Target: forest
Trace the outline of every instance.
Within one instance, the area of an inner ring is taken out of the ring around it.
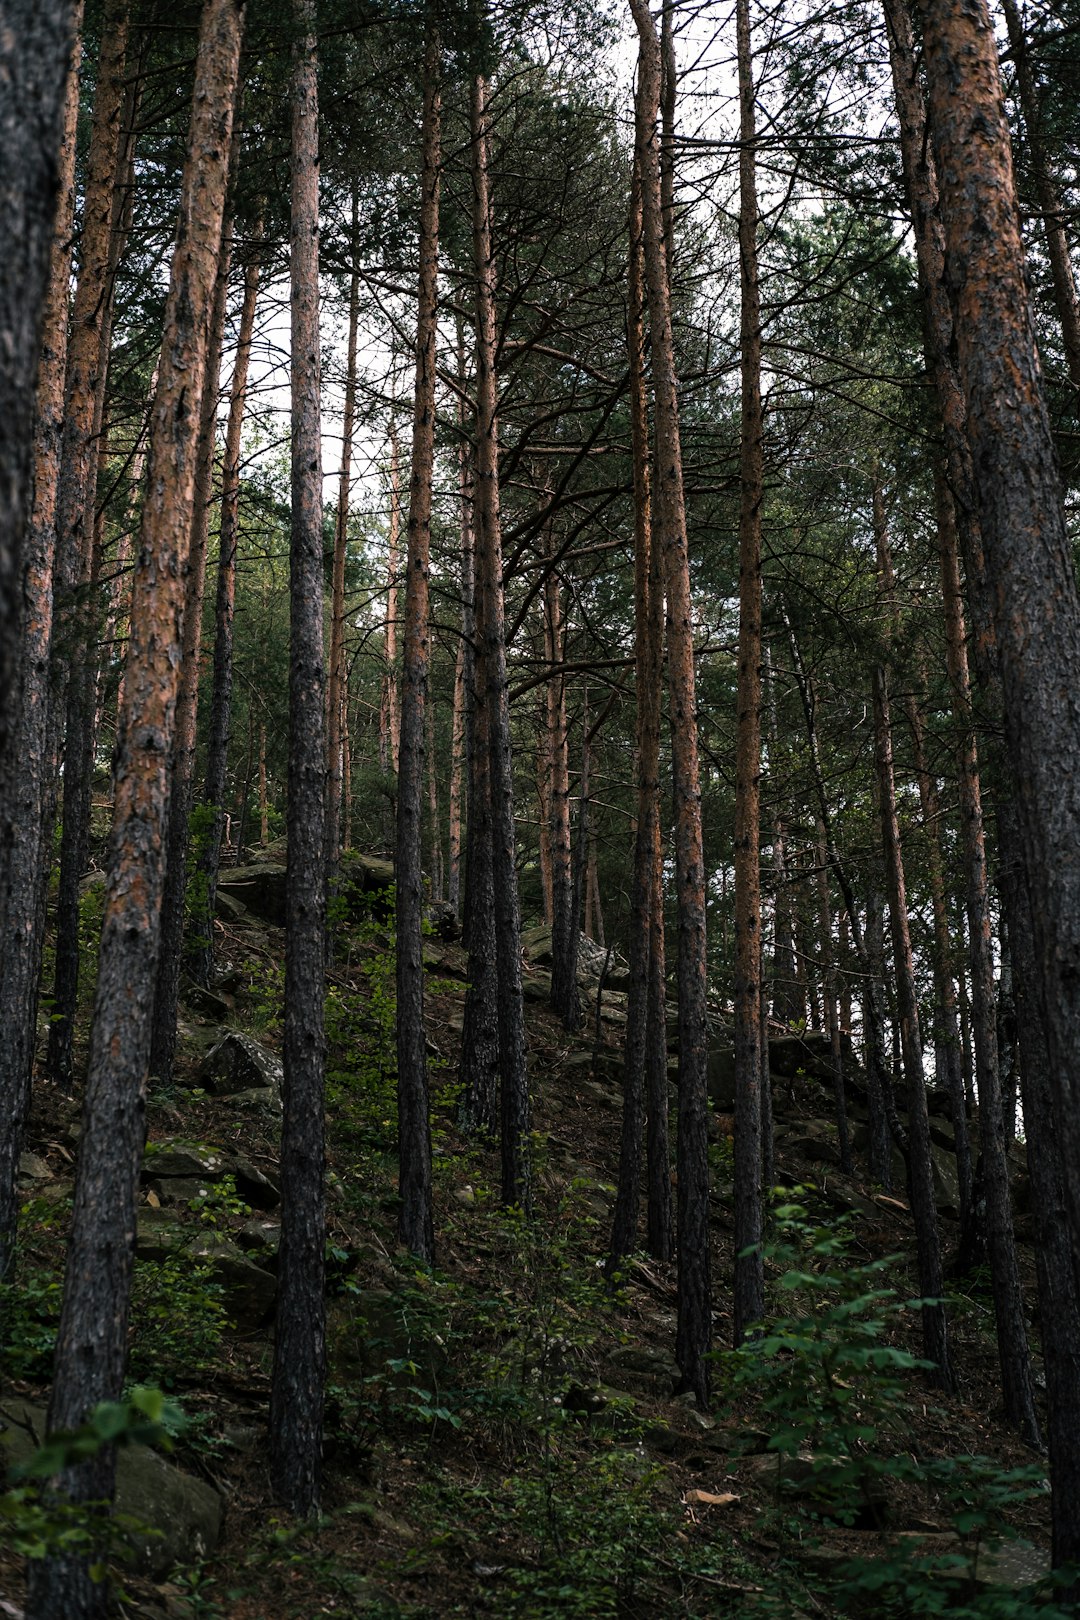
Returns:
[[[173,0],[0,0],[0,1469],[0,1612],[17,1620],[211,1620],[702,1617],[1054,1620],[1080,1613],[1080,309],[1080,11],[1075,0]]]

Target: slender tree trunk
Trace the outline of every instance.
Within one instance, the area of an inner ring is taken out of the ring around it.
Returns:
[[[650,320],[657,451],[656,518],[668,600],[668,668],[671,715],[678,937],[679,1055],[679,1119],[677,1157],[678,1316],[676,1354],[684,1382],[703,1406],[708,1400],[708,1352],[711,1339],[711,1288],[709,1242],[709,1179],[707,1145],[707,970],[705,920],[705,891],[697,733],[692,609],[669,283],[663,241],[662,210],[656,124],[660,97],[661,67],[659,42],[646,0],[630,0],[640,44],[636,136],[641,165],[645,281]]]
[[[935,1202],[928,1115],[906,899],[906,890],[896,806],[889,699],[885,670],[880,665],[875,668],[873,682],[876,757],[886,878],[888,890],[901,1043],[908,1104],[909,1170],[912,1211],[915,1226],[920,1291],[926,1303],[922,1308],[924,1354],[935,1364],[937,1382],[948,1391],[953,1387],[944,1304],[940,1243]],[[875,528],[879,536],[883,533],[884,516],[879,489],[874,485]]]
[[[1055,307],[1062,331],[1068,373],[1073,386],[1080,389],[1080,304],[1064,221],[1066,216],[1043,142],[1037,92],[1031,68],[1023,23],[1015,0],[1001,0],[1011,49],[1020,106],[1037,199],[1042,213]]]
[[[183,174],[179,229],[167,304],[150,454],[150,476],[140,535],[125,693],[127,712],[120,755],[89,1066],[49,1422],[50,1430],[75,1428],[99,1400],[119,1400],[123,1387],[138,1178],[145,1136],[145,1092],[169,791],[168,768],[180,664],[184,569],[194,504],[199,408],[205,378],[210,314],[221,235],[241,36],[241,10],[234,0],[208,0],[200,32],[189,146]],[[27,1611],[33,1620],[82,1620],[104,1612],[106,1588],[91,1581],[85,1562],[55,1556],[33,1565]],[[78,1501],[111,1497],[115,1454],[109,1449],[64,1475],[64,1492]]]
[[[266,741],[266,727],[264,722],[259,725],[259,749],[258,762],[259,784],[260,840],[264,848],[269,841],[269,805],[267,787]]]
[[[836,959],[832,930],[832,910],[829,887],[829,866],[824,824],[818,816],[817,821],[817,880],[826,1028],[829,1036],[841,1169],[846,1175],[854,1172],[847,1115],[843,1066],[843,1058],[837,990]]]
[[[57,175],[58,200],[48,284],[41,317],[42,348],[37,380],[33,450],[33,494],[23,551],[22,683],[20,705],[10,722],[13,741],[10,761],[0,761],[4,858],[0,860],[0,887],[6,874],[6,891],[0,893],[0,1023],[6,1035],[0,1045],[0,1282],[8,1276],[19,1205],[17,1186],[18,1162],[29,1104],[37,1019],[37,997],[42,951],[43,888],[50,865],[42,840],[47,791],[46,762],[56,503],[62,433],[73,218],[82,0],[75,13],[75,42],[68,71]]]
[[[399,1236],[411,1252],[430,1263],[435,1256],[431,1194],[431,1147],[424,1021],[423,966],[423,786],[425,721],[430,663],[429,584],[434,465],[437,350],[441,98],[439,38],[430,22],[425,57],[416,367],[407,544],[396,837],[396,878],[398,1138],[400,1174]]]
[[[637,817],[630,908],[629,975],[624,1053],[623,1104],[619,1177],[613,1221],[609,1269],[635,1250],[637,1236],[640,1175],[646,1113],[645,1086],[653,861],[653,827],[659,816],[660,673],[651,632],[650,606],[652,545],[651,462],[645,358],[645,297],[642,251],[640,154],[635,153],[629,224],[628,335],[634,490],[635,642]]]
[[[379,756],[382,770],[395,773],[398,769],[400,725],[397,667],[398,585],[401,514],[399,450],[396,423],[392,417],[389,431],[390,447],[390,496],[387,571],[387,600],[384,627],[384,669],[381,695]]]
[[[292,436],[292,516],[290,558],[290,640],[284,1064],[284,1110],[281,1153],[282,1223],[271,1407],[271,1477],[276,1494],[295,1515],[310,1516],[318,1510],[320,1490],[325,1352],[324,1250],[325,1246],[324,1041],[323,1010],[325,983],[325,722],[319,300],[319,180],[316,10],[314,0],[292,0],[297,30],[291,73],[291,219],[290,232]]]
[[[476,305],[477,441],[475,505],[478,594],[485,596],[483,624],[490,763],[491,841],[497,956],[502,1194],[504,1204],[530,1209],[528,1146],[530,1107],[526,1068],[513,795],[498,476],[495,275],[492,247],[488,159],[488,86],[482,75],[475,75],[472,90],[473,249],[477,280]]]
[[[331,631],[328,689],[328,739],[329,761],[327,797],[327,860],[329,889],[334,889],[341,846],[341,816],[343,760],[343,690],[345,682],[345,572],[347,555],[353,443],[355,423],[359,310],[359,183],[354,179],[352,194],[350,287],[341,469],[339,481],[332,582]]]
[[[552,905],[552,1008],[571,1033],[580,1026],[581,1014],[577,977],[576,930],[574,911],[570,798],[569,739],[565,676],[561,667],[565,658],[565,631],[562,614],[561,582],[555,569],[548,570],[544,592],[553,668],[560,666],[548,685],[547,725],[552,765],[550,793],[551,813]]]
[[[734,1053],[735,1059],[734,1226],[735,1272],[733,1323],[736,1348],[764,1313],[761,1111],[762,1066],[760,1005],[762,970],[760,853],[761,706],[762,626],[761,530],[764,466],[761,384],[761,322],[757,243],[756,118],[748,0],[739,0],[736,9],[740,98],[740,198],[739,231],[741,303],[741,407],[739,588],[740,605],[736,708]]]
[[[208,985],[213,965],[213,926],[222,837],[232,711],[233,661],[233,627],[237,556],[241,442],[258,292],[259,260],[256,253],[245,267],[244,288],[230,398],[222,472],[222,489],[215,602],[215,633],[203,802],[209,816],[196,852],[195,871],[196,902],[189,959],[194,977]]]
[[[466,796],[463,767],[469,759],[474,710],[473,634],[473,605],[475,574],[472,523],[472,489],[471,454],[466,422],[464,326],[459,317],[457,336],[458,387],[457,406],[459,441],[458,446],[461,552],[461,634],[455,666],[455,677],[450,796],[448,900],[456,915],[461,915],[461,885],[463,800]]]
[[[183,622],[182,661],[173,744],[165,879],[162,900],[161,933],[149,1070],[164,1083],[171,1081],[176,1047],[176,1029],[183,955],[184,918],[190,821],[192,808],[207,543],[214,470],[219,389],[232,244],[232,221],[226,220],[219,257],[200,422],[197,471]],[[234,129],[233,167],[238,143]]]
[[[108,0],[102,20],[102,43],[95,94],[82,225],[80,271],[71,317],[60,481],[58,489],[54,656],[60,678],[55,684],[55,735],[59,735],[60,715],[65,715],[62,831],[56,921],[56,961],[47,1069],[53,1080],[70,1087],[79,966],[78,888],[87,860],[92,770],[92,697],[87,693],[93,618],[92,571],[97,443],[94,430],[100,379],[108,363],[106,335],[113,200],[119,162],[130,0]]]
[[[0,273],[0,419],[5,425],[0,458],[0,783],[4,779],[20,690],[18,658],[22,625],[23,539],[30,516],[34,405],[46,298],[49,292],[56,211],[64,206],[64,152],[65,87],[74,34],[74,0],[9,0],[0,34],[0,136],[4,153],[5,177],[0,192],[0,236],[5,244]],[[0,904],[9,852],[9,807],[0,799]]]

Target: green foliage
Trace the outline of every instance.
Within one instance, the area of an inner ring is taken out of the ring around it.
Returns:
[[[219,811],[218,806],[202,803],[192,809],[189,820],[189,837],[186,867],[185,903],[188,919],[201,925],[190,943],[193,950],[203,947],[203,932],[210,919],[209,879],[204,869],[204,861],[215,833]]]
[[[132,1287],[132,1319],[134,1326],[129,1355],[129,1368],[134,1377],[153,1377],[167,1386],[192,1379],[212,1369],[228,1321],[221,1285],[214,1281],[214,1267],[178,1250],[161,1261],[136,1260]]]

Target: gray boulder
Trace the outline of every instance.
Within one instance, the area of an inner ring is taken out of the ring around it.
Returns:
[[[276,926],[285,926],[286,870],[285,863],[261,862],[257,864],[230,869],[218,879],[218,892],[234,898],[252,914]]]
[[[199,1066],[198,1077],[200,1084],[214,1096],[224,1096],[272,1087],[279,1095],[283,1085],[283,1067],[279,1058],[246,1033],[229,1029],[213,1045]]]

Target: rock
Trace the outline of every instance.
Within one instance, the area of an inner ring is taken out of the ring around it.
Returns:
[[[147,1145],[142,1171],[143,1179],[187,1178],[215,1182],[230,1172],[227,1156],[220,1150],[195,1143],[173,1140],[162,1142],[152,1142]]]
[[[275,1277],[263,1267],[255,1264],[227,1237],[215,1231],[208,1231],[198,1235],[184,1247],[195,1258],[211,1264],[214,1280],[224,1289],[224,1303],[229,1316],[242,1331],[258,1329],[265,1322],[276,1300],[277,1284]]]
[[[187,1206],[198,1200],[205,1199],[217,1182],[209,1178],[173,1177],[150,1183],[152,1189],[163,1204],[182,1205]]]
[[[283,1068],[280,1059],[245,1032],[229,1029],[210,1049],[198,1070],[199,1082],[213,1095],[222,1096],[270,1087],[280,1094],[283,1084]]]
[[[275,1271],[280,1244],[280,1226],[277,1222],[252,1219],[239,1228],[235,1234],[238,1245],[246,1252],[256,1255],[260,1265]]]
[[[218,879],[218,893],[235,897],[251,914],[282,928],[285,922],[286,867],[284,863],[262,862],[232,869]]]
[[[919,1555],[933,1562],[940,1560],[941,1573],[960,1577],[965,1583],[972,1582],[979,1591],[996,1587],[1017,1590],[1043,1580],[1051,1573],[1051,1561],[1048,1552],[1028,1541],[1019,1539],[1001,1542],[996,1545],[974,1547],[953,1531],[928,1535],[920,1531],[902,1532],[901,1540],[916,1546]]]
[[[788,1456],[776,1452],[744,1456],[738,1463],[739,1478],[763,1489],[808,1503],[821,1515],[871,1527],[881,1526],[887,1521],[889,1505],[887,1478],[867,1471],[860,1480],[851,1461],[803,1452]]]
[[[772,1074],[785,1079],[793,1079],[801,1072],[831,1088],[833,1084],[833,1070],[829,1036],[821,1032],[804,1031],[783,1036],[770,1036],[768,1047],[769,1070]],[[845,1035],[842,1039],[842,1058],[846,1085],[853,1083],[856,1090],[862,1090],[859,1080],[859,1066],[849,1037]]]
[[[467,954],[460,946],[452,944],[440,945],[425,944],[423,948],[423,963],[426,970],[442,978],[451,979],[466,983],[468,978],[468,965]]]
[[[796,1156],[812,1164],[840,1165],[840,1153],[835,1141],[836,1128],[831,1121],[811,1120],[785,1134],[782,1141],[777,1143],[777,1152],[785,1158]]]
[[[280,1185],[275,1175],[264,1170],[245,1157],[236,1154],[231,1163],[231,1170],[239,1196],[254,1207],[262,1209],[274,1209],[281,1201]]]
[[[666,1353],[635,1345],[623,1345],[613,1350],[608,1358],[611,1367],[636,1378],[664,1388],[666,1394],[670,1394],[682,1378],[678,1366]]]
[[[176,1565],[190,1566],[203,1560],[218,1544],[222,1521],[222,1500],[218,1492],[205,1482],[187,1474],[153,1450],[141,1445],[122,1447],[117,1452],[117,1509],[156,1534],[130,1533],[135,1572],[150,1579],[160,1579]],[[19,1399],[11,1399],[0,1405],[0,1441],[8,1467],[28,1461],[46,1437],[46,1410]]]
[[[185,1229],[174,1214],[163,1209],[143,1206],[137,1211],[136,1257],[143,1260],[160,1263],[182,1246],[185,1238]]]
[[[551,974],[534,968],[523,973],[522,980],[522,991],[524,999],[536,1004],[546,1004],[550,1001],[551,991]]]
[[[241,924],[250,914],[246,905],[233,894],[225,891],[219,886],[215,895],[215,914],[225,921],[235,924]]]
[[[524,930],[522,934],[522,945],[532,966],[549,966],[552,962],[552,931],[549,926],[541,924]]]
[[[280,1115],[283,1111],[282,1099],[278,1090],[270,1087],[258,1087],[229,1094],[226,1100],[230,1109],[251,1110]]]
[[[370,1288],[342,1299],[329,1299],[326,1334],[328,1363],[333,1373],[332,1381],[345,1382],[349,1377],[385,1375],[391,1382],[411,1384],[423,1379],[426,1387],[437,1386],[447,1365],[446,1353],[430,1320],[422,1319],[410,1301],[388,1289]],[[415,1363],[417,1372],[389,1370],[389,1362]]]
[[[438,939],[446,943],[456,941],[460,936],[460,927],[457,915],[453,907],[443,901],[433,901],[424,906],[424,920],[431,928]]]
[[[710,1043],[707,1055],[707,1084],[709,1098],[715,1108],[722,1112],[731,1112],[735,1106],[735,1070],[734,1051],[730,1048]]]
[[[25,1150],[19,1155],[18,1176],[21,1183],[34,1183],[52,1180],[53,1173],[47,1163],[41,1156]]]
[[[184,1005],[208,1017],[220,1021],[228,1018],[233,1010],[230,1000],[218,990],[201,985],[190,979],[184,978],[180,988],[180,999]]]
[[[454,1190],[452,1195],[455,1202],[462,1207],[469,1208],[475,1207],[477,1202],[475,1191],[471,1185],[467,1184]]]

